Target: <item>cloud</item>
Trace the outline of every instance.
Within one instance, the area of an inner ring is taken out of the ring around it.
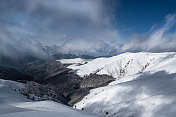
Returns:
[[[118,50],[123,52],[128,51],[136,52],[140,51],[157,52],[163,52],[172,51],[176,51],[176,32],[175,28],[176,22],[176,14],[170,14],[165,17],[165,24],[164,24],[159,28],[150,33],[149,36],[145,37],[145,39],[134,39],[132,40],[128,43],[124,44],[120,50]]]
[[[176,14],[168,14],[165,18],[165,22],[161,25],[157,24],[153,25],[147,33],[143,34],[135,34],[131,39],[131,41],[123,44],[119,45],[115,43],[111,42],[111,44],[107,43],[104,41],[91,40],[83,41],[85,39],[78,39],[76,40],[72,37],[70,38],[74,40],[67,40],[63,45],[62,43],[61,48],[58,49],[62,51],[63,52],[67,53],[76,52],[80,52],[97,55],[114,55],[125,52],[139,52],[143,51],[152,52],[175,52],[176,50],[176,25]],[[109,34],[112,35],[112,34],[113,33]]]
[[[175,14],[170,14],[165,17],[165,22],[160,28],[158,24],[153,25],[149,31],[145,34],[139,34],[131,38],[130,42],[119,45],[118,46],[118,42],[122,42],[124,40],[117,29],[118,25],[114,22],[116,9],[118,2],[117,0],[0,0],[0,41],[1,45],[0,56],[4,55],[12,57],[16,55],[18,56],[25,55],[28,53],[38,56],[37,55],[46,56],[42,49],[42,45],[51,45],[55,44],[59,46],[57,51],[63,53],[76,53],[98,55],[111,55],[129,51],[133,52],[144,51],[155,52],[172,51],[176,51],[176,38],[175,40],[176,34],[175,27],[176,18]],[[39,41],[42,44],[35,43]]]
[[[27,1],[30,6],[32,6],[33,7],[27,9],[34,10],[34,11],[39,8],[38,7],[39,5],[43,7],[44,7],[45,10],[51,11],[52,10],[57,12],[54,14],[62,15],[66,17],[62,17],[62,18],[78,16],[79,19],[79,16],[84,17],[89,20],[93,21],[94,22],[98,22],[101,14],[101,1],[99,0],[67,0],[51,0],[53,1],[47,0],[43,1],[43,0],[34,0],[30,1]]]
[[[96,37],[96,39],[102,40],[101,33],[108,34],[112,32],[117,34],[111,36],[114,40],[117,39],[118,32],[116,30],[113,26],[112,21],[114,18],[114,10],[113,6],[115,2],[114,0],[51,0],[9,0],[11,1],[4,0],[0,0],[0,10],[1,16],[0,20],[8,27],[13,27],[14,25],[22,30],[29,32],[28,36],[29,35],[45,44],[56,42],[64,41],[64,37],[70,36],[71,35],[88,37],[86,36],[92,35],[92,38]],[[9,30],[14,34],[19,35],[22,37],[27,37],[21,31],[17,30]]]
[[[110,50],[112,49],[110,45],[104,41],[103,40],[99,41],[101,40],[95,40],[91,39],[87,40],[88,39],[83,39],[83,37],[78,37],[70,36],[72,37],[68,37],[66,41],[57,48],[57,52],[60,53],[69,54],[67,53],[75,54],[92,55],[97,56],[108,55],[110,54],[109,51]]]
[[[32,41],[26,39],[20,40],[13,39],[7,31],[1,29],[0,32],[0,58],[3,57],[8,57],[13,59],[17,59],[22,58],[26,56],[30,56],[30,55],[35,57],[45,59],[49,57],[47,53],[43,51],[43,48],[41,44],[36,42],[32,42]]]
[[[68,42],[68,37],[73,37],[71,42],[73,49],[79,51],[83,50],[89,53],[95,52],[98,49],[93,50],[90,48],[97,43],[105,42],[109,47],[108,43],[117,42],[119,37],[119,34],[115,27],[115,24],[111,22],[113,22],[115,16],[114,12],[116,9],[114,5],[117,4],[117,0],[51,0],[7,0],[0,0],[0,28],[7,30],[13,39],[17,40],[28,39],[36,41],[40,41],[44,45],[50,45],[55,44],[60,45],[65,42],[69,43]],[[80,47],[76,49],[75,44],[79,39],[81,43],[85,43],[85,45]],[[65,48],[66,44],[62,45],[62,47],[64,52],[67,52]],[[68,48],[69,51],[72,48]]]

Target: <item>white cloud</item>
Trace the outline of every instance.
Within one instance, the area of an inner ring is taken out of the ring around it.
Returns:
[[[165,21],[166,19],[165,24],[158,29],[153,31],[147,38],[142,40],[136,39],[135,39],[131,41],[130,42],[123,45],[120,51],[142,51],[157,52],[172,51],[176,51],[176,32],[173,28],[174,25],[175,27],[176,21],[176,14],[170,14],[166,16]],[[172,30],[174,31],[171,31]]]
[[[108,55],[109,53],[110,48],[111,50],[111,46],[102,40],[85,39],[84,39],[81,37],[77,37],[71,36],[73,37],[68,37],[68,38],[62,45],[61,44],[57,50],[60,53],[66,53],[66,54],[70,53],[74,54],[95,55],[95,56]]]

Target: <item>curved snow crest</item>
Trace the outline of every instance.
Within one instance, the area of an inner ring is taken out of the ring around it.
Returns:
[[[176,58],[176,54],[175,52],[157,53],[142,52],[138,53],[126,53],[115,56],[108,58],[98,58],[88,62],[87,64],[81,65],[79,66],[75,65],[71,65],[67,67],[74,70],[72,71],[76,71],[76,75],[77,74],[82,77],[84,77],[85,75],[89,75],[92,73],[101,74],[106,74],[111,76],[117,79],[120,79],[125,76],[129,76],[138,74],[148,70],[150,68],[156,67],[157,68],[164,67],[164,64],[167,64],[166,61],[170,62],[175,60]],[[173,68],[171,68],[167,71],[170,72],[174,72],[176,71],[171,69]],[[152,69],[155,71],[156,71],[156,69]],[[161,69],[164,70],[164,69],[165,68]],[[164,61],[166,62],[163,62]]]

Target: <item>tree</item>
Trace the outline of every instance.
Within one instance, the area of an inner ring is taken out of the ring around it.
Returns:
[[[32,96],[31,100],[35,100],[35,98],[36,97]]]

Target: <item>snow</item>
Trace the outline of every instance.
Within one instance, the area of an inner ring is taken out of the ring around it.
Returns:
[[[90,61],[90,59],[84,59],[80,58],[77,58],[73,59],[66,59],[56,60],[59,61],[63,64],[73,64],[84,63]]]
[[[140,53],[127,53],[108,58],[102,58],[96,59],[92,61],[85,65],[79,66],[70,66],[74,69],[77,69],[77,74],[81,76],[87,74],[89,74],[98,69],[101,69],[96,74],[107,74],[112,76],[117,79],[113,82],[112,82],[107,86],[91,90],[89,94],[79,102],[76,105],[78,109],[84,108],[85,111],[98,114],[102,116],[117,117],[175,117],[176,113],[176,81],[176,53],[172,52],[164,53],[150,53],[142,52]],[[122,74],[120,74],[119,69],[124,69],[125,72]],[[86,68],[88,71],[88,73],[85,72]],[[126,64],[130,61],[128,65]]]
[[[30,116],[39,117],[95,117],[96,115],[87,114],[90,113],[98,114],[99,116],[118,117],[175,117],[176,113],[176,74],[176,52],[154,53],[141,52],[139,53],[126,53],[119,55],[107,58],[99,58],[91,60],[84,64],[85,60],[78,60],[81,62],[71,62],[73,64],[67,67],[70,68],[77,74],[82,77],[88,75],[92,73],[101,74],[106,74],[111,76],[115,78],[116,80],[112,82],[107,86],[94,89],[92,89],[88,95],[75,105],[79,109],[84,108],[84,111],[79,110],[51,101],[32,101],[27,99],[17,91],[14,91],[14,89],[19,89],[25,87],[25,85],[20,83],[15,82],[6,80],[0,80],[0,117],[32,117]],[[70,60],[65,60],[64,64],[65,63],[69,63]],[[79,65],[76,63],[81,63]]]
[[[4,80],[0,79],[0,117],[97,117],[96,115],[90,114],[87,113],[73,108],[56,102],[50,101],[33,101],[29,100],[18,91],[19,89],[24,88],[25,88],[25,85],[21,83],[16,82],[7,80]]]
[[[87,64],[82,65],[78,66],[74,64],[67,67],[77,72],[75,73],[82,77],[86,75],[88,75],[92,73],[101,74],[106,74],[111,76],[117,79],[120,79],[124,77],[136,75],[142,72],[147,70],[147,69],[157,65],[160,69],[157,71],[161,70],[165,70],[167,68],[161,67],[159,66],[163,65],[164,66],[168,61],[171,65],[172,64],[171,61],[173,61],[174,62],[176,58],[173,56],[176,56],[176,53],[174,52],[162,53],[155,53],[142,52],[138,53],[126,53],[119,55],[107,58],[98,58],[88,62]],[[174,73],[176,70],[171,68],[175,67],[174,66],[173,64],[170,69],[169,67],[169,72]],[[153,70],[156,71],[156,69]]]

